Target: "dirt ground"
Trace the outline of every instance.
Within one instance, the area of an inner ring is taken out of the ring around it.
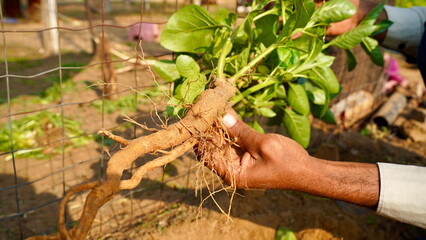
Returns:
[[[373,210],[338,201],[321,198],[297,192],[277,190],[254,190],[222,191],[209,198],[209,190],[223,188],[216,176],[198,164],[192,152],[188,153],[162,169],[157,169],[149,174],[134,191],[123,191],[100,210],[88,239],[273,239],[277,228],[284,227],[294,232],[298,239],[337,239],[379,239],[426,239],[426,230],[378,216]],[[61,32],[61,57],[45,55],[38,32],[6,33],[6,48],[9,61],[9,74],[29,76],[55,68],[60,63],[78,63],[84,66],[82,71],[72,75],[72,80],[76,85],[74,90],[63,92],[63,104],[58,106],[58,101],[43,104],[34,102],[37,94],[46,90],[52,83],[46,80],[48,74],[27,79],[15,77],[0,79],[0,124],[6,123],[8,110],[14,115],[13,120],[38,111],[63,112],[64,116],[82,122],[82,128],[87,135],[94,137],[99,129],[108,129],[128,138],[148,134],[148,132],[125,123],[121,111],[150,127],[160,127],[162,123],[156,114],[164,110],[166,96],[154,97],[150,100],[134,91],[155,91],[154,76],[148,66],[136,66],[135,70],[117,74],[120,96],[136,95],[145,101],[135,109],[101,112],[91,104],[102,101],[101,86],[92,86],[102,80],[100,67],[90,54],[90,36],[88,31],[65,31]],[[0,220],[0,239],[18,239],[56,231],[58,200],[67,189],[77,184],[102,177],[109,155],[120,149],[117,144],[92,140],[86,146],[67,150],[63,155],[54,155],[49,159],[42,160],[23,158],[5,161],[6,154],[0,155]],[[368,135],[362,132],[368,125],[362,125],[356,129],[341,132],[338,127],[315,122],[309,152],[319,157],[337,161],[384,162],[418,165],[426,165],[426,142],[415,142],[409,138],[399,138],[395,132],[370,130]],[[127,30],[122,28],[107,28],[107,32],[113,47],[129,56],[134,56],[137,43],[127,40]],[[73,197],[68,204],[68,222],[71,227],[80,214],[86,192]],[[139,15],[132,14],[127,16],[116,15],[106,20],[110,23],[125,26],[139,20]],[[146,57],[169,53],[156,42],[142,44]],[[401,62],[403,76],[410,81],[418,81],[422,78],[414,67]],[[22,30],[44,28],[41,24],[32,23],[6,24],[5,29]],[[60,21],[65,26],[79,28],[75,23],[86,24],[77,20],[81,13],[76,11],[76,21]],[[156,156],[147,156],[136,161],[135,167],[139,166]],[[124,62],[115,64],[116,69],[135,65]],[[5,100],[9,92],[12,102],[9,110]],[[164,20],[164,15],[149,16],[160,22]],[[7,73],[3,63],[0,67],[0,75]],[[419,102],[418,111],[424,111],[424,102]],[[269,132],[280,132],[279,128],[268,128]],[[18,212],[25,212],[19,218],[14,215]],[[62,136],[55,136],[56,141]],[[2,52],[4,42],[0,46]],[[131,170],[125,175],[130,176]]]

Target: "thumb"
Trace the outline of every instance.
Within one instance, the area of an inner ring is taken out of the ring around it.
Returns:
[[[260,133],[257,132],[245,123],[239,119],[234,110],[232,110],[227,112],[224,116],[222,121],[226,128],[230,137],[233,138],[236,143],[242,148],[250,152],[251,153],[255,153],[257,148],[257,140],[259,139]]]

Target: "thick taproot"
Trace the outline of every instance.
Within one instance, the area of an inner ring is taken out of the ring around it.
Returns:
[[[156,150],[165,149],[181,144],[192,136],[205,131],[210,127],[220,114],[224,112],[229,99],[234,95],[235,91],[233,86],[226,82],[222,82],[213,89],[206,90],[198,99],[198,100],[191,108],[186,116],[180,121],[166,128],[155,133],[132,140],[129,145],[113,155],[109,161],[107,171],[107,181],[119,181],[124,170],[129,168],[135,159],[145,154]]]
[[[72,239],[84,239],[90,229],[99,208],[111,199],[119,190],[119,186],[122,174],[124,170],[130,168],[131,164],[139,157],[147,153],[162,149],[166,149],[181,144],[192,136],[205,131],[209,128],[220,115],[224,112],[230,98],[234,95],[235,91],[234,87],[229,83],[225,81],[220,81],[215,88],[204,91],[182,120],[162,130],[150,135],[140,137],[134,140],[130,141],[129,145],[113,155],[109,161],[106,173],[106,181],[94,188],[88,196],[78,225],[73,230]]]

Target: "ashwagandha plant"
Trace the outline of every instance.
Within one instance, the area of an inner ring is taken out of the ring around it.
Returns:
[[[290,136],[304,147],[308,147],[310,136],[310,124],[308,118],[310,113],[328,122],[334,122],[334,118],[328,107],[331,98],[338,94],[340,90],[339,82],[330,67],[335,58],[325,54],[328,47],[335,46],[345,50],[348,57],[348,66],[351,71],[356,66],[356,60],[350,49],[360,43],[376,65],[383,65],[383,60],[377,41],[369,36],[382,32],[390,22],[384,22],[378,25],[373,24],[384,6],[380,5],[365,18],[357,28],[326,43],[324,39],[326,27],[333,22],[338,22],[352,16],[356,10],[351,2],[334,0],[327,2],[317,9],[314,1],[258,1],[253,3],[253,10],[235,28],[236,14],[223,9],[212,16],[203,8],[193,5],[182,8],[170,18],[161,37],[161,44],[168,49],[180,53],[174,61],[159,61],[153,66],[157,73],[168,82],[173,82],[173,96],[169,102],[167,114],[185,116],[185,110],[192,105],[199,95],[217,79],[226,78],[236,89],[236,94],[230,99],[241,117],[253,117],[249,124],[257,131],[264,132],[258,121],[259,116],[271,118],[273,123],[281,123],[287,130]]]
[[[154,168],[163,166],[197,145],[200,155],[207,156],[215,152],[223,152],[232,145],[232,141],[219,141],[221,145],[209,144],[205,147],[199,147],[213,138],[223,139],[225,135],[219,120],[232,100],[241,116],[253,116],[252,126],[258,131],[262,131],[258,121],[258,116],[278,119],[284,124],[290,136],[305,147],[309,144],[310,130],[308,115],[311,113],[328,121],[332,121],[328,106],[330,99],[340,91],[339,83],[330,67],[334,58],[323,53],[330,45],[345,49],[348,54],[349,67],[353,68],[356,62],[350,50],[360,42],[375,63],[382,64],[383,60],[380,54],[377,41],[368,36],[383,30],[389,23],[373,25],[383,6],[379,5],[361,22],[357,28],[335,38],[329,42],[325,42],[325,29],[331,23],[343,20],[353,15],[357,10],[348,0],[330,0],[317,7],[313,0],[290,0],[268,1],[255,0],[252,4],[252,11],[237,25],[236,15],[224,9],[212,16],[202,7],[191,5],[182,8],[170,18],[161,36],[161,44],[168,49],[180,53],[174,61],[160,61],[155,64],[155,69],[163,79],[174,83],[173,96],[169,101],[168,114],[180,115],[180,121],[154,133],[131,140],[124,139],[107,131],[99,132],[126,146],[111,157],[108,163],[105,179],[76,186],[70,189],[60,204],[58,224],[59,233],[49,236],[34,237],[42,239],[84,239],[90,229],[99,209],[121,190],[135,188],[140,182],[145,174]],[[77,225],[68,231],[64,224],[64,211],[66,202],[75,192],[91,189],[86,199],[82,214]],[[123,171],[130,168],[134,160],[143,155],[152,152],[163,152],[163,155],[138,168],[130,179],[122,180]]]

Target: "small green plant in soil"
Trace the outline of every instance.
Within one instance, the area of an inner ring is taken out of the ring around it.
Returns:
[[[77,68],[84,66],[80,63],[75,63],[73,62],[69,63],[65,63],[61,66],[65,68],[69,67],[71,68],[75,67],[78,69],[62,69],[62,85],[60,81],[59,73],[51,73],[44,77],[40,79],[41,82],[48,82],[50,86],[43,90],[44,91],[36,92],[35,91],[36,97],[32,96],[30,100],[30,104],[47,104],[52,103],[59,102],[61,97],[61,90],[63,95],[64,93],[76,90],[77,84],[72,81],[72,77],[83,69],[79,69]],[[28,68],[37,67],[39,63],[43,63],[40,61],[29,61],[25,60],[15,60],[19,64],[15,67],[24,68]],[[27,79],[14,79],[14,81],[19,81],[21,80],[24,85],[29,85],[40,84],[39,80],[34,81],[34,79],[30,81]],[[12,104],[17,103],[22,104],[22,102],[26,102],[23,104],[28,104],[27,99],[23,100],[18,97],[11,100]],[[0,104],[8,102],[3,98],[0,98]],[[9,90],[12,91],[13,89]]]
[[[13,147],[15,157],[25,158],[46,159],[51,158],[52,156],[61,152],[62,146],[60,140],[62,137],[62,127],[64,127],[65,137],[70,137],[70,139],[65,141],[65,147],[80,147],[87,144],[90,139],[90,136],[84,136],[84,132],[80,128],[80,123],[74,120],[63,118],[64,126],[62,126],[62,118],[60,114],[48,112],[39,112],[37,113],[31,114],[19,119],[12,120],[12,131]],[[11,151],[12,149],[10,145],[10,129],[7,123],[0,126],[0,152],[2,153]],[[10,153],[5,159],[9,161],[12,157]]]
[[[117,99],[113,100],[104,99],[102,103],[101,99],[90,104],[90,106],[94,107],[100,112],[102,112],[102,105],[103,109],[106,113],[112,113],[117,111],[121,111],[123,113],[135,111],[138,106],[145,104],[149,102],[148,98],[153,98],[160,97],[164,96],[164,90],[161,89],[166,86],[157,86],[149,89],[139,90],[137,92],[138,95],[136,99],[134,94],[122,96]]]
[[[58,74],[44,78],[44,80],[52,83],[52,86],[43,91],[38,94],[38,99],[35,100],[36,103],[47,104],[56,102],[60,100],[61,96],[61,91],[63,95],[64,93],[76,90],[76,83],[72,81],[72,77],[79,72],[83,70],[78,68],[84,66],[80,63],[70,63],[65,63],[61,66],[65,68],[69,67],[71,68],[75,67],[78,69],[62,69],[62,84],[60,78]]]
[[[9,71],[15,72],[24,69],[33,68],[41,66],[44,63],[39,59],[33,59],[22,57],[8,57],[8,63]],[[0,65],[4,66],[5,62],[3,59],[1,60],[0,61]]]

